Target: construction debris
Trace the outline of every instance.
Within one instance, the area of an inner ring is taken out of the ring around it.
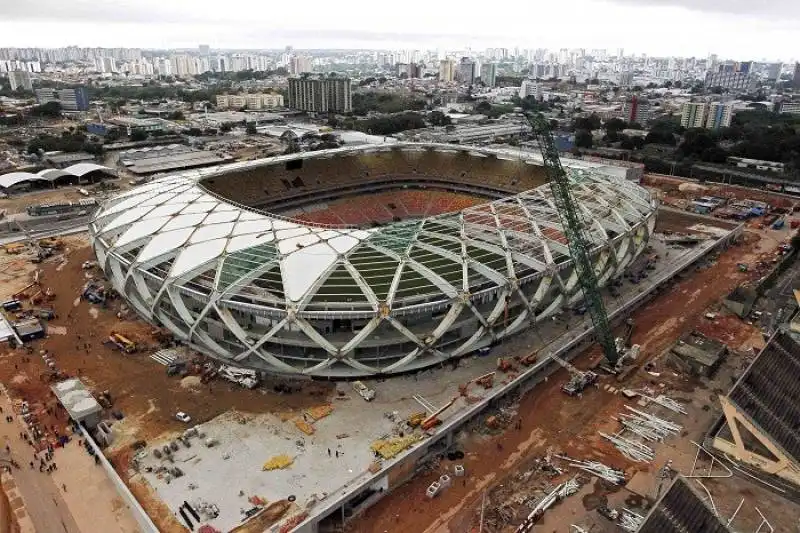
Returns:
[[[676,401],[664,395],[660,395],[655,398],[643,395],[647,400],[658,404],[677,413],[685,415],[689,413],[688,412],[683,405]]]
[[[601,432],[597,432],[604,438],[612,442],[615,446],[623,455],[636,462],[650,462],[655,458],[655,453],[652,448],[641,443],[624,438],[619,434],[611,435]]]
[[[620,423],[628,430],[651,442],[662,442],[666,437],[679,434],[682,429],[682,426],[638,410],[626,405],[625,408],[634,414],[621,414]]]
[[[544,512],[556,503],[577,492],[580,487],[575,477],[568,481],[559,485],[552,491],[540,500],[526,518],[515,531],[517,533],[527,533],[531,531],[538,520],[543,516]]]
[[[281,454],[271,458],[266,462],[264,464],[262,468],[263,471],[269,471],[279,469],[284,469],[292,465],[295,459],[286,454]]]
[[[644,521],[644,517],[628,509],[623,508],[619,521],[620,527],[626,531],[633,533],[638,531]]]
[[[565,456],[555,455],[559,458],[568,462],[570,466],[577,468],[612,483],[621,485],[625,483],[625,472],[615,469],[596,461],[582,461]]]

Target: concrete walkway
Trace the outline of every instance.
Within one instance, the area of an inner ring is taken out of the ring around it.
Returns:
[[[104,472],[74,439],[66,448],[56,448],[53,460],[58,466],[58,470],[50,474],[38,472],[39,459],[34,457],[33,448],[18,435],[24,428],[16,416],[11,423],[5,421],[5,415],[13,413],[11,403],[4,391],[0,390],[0,402],[3,412],[0,416],[0,458],[8,459],[9,455],[5,448],[7,443],[11,449],[10,456],[20,464],[21,469],[13,469],[14,478],[36,531],[42,533],[139,533],[139,528]],[[30,469],[29,462],[34,460],[34,468]]]

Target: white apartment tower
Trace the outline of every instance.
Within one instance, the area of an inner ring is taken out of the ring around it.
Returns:
[[[12,91],[21,90],[31,91],[33,90],[31,78],[29,72],[24,70],[15,70],[8,73],[10,87]]]
[[[703,102],[689,102],[682,105],[681,126],[682,126],[688,129],[693,128],[701,128],[705,127],[705,122],[707,110],[707,104]]]
[[[444,82],[450,82],[454,81],[455,73],[456,68],[455,61],[451,59],[445,59],[440,61],[439,70],[439,81]]]

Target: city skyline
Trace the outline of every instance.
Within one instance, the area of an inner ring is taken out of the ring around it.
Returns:
[[[127,5],[99,4],[82,0],[66,4],[46,0],[5,6],[0,28],[0,47],[60,47],[72,45],[95,47],[132,47],[148,49],[194,48],[201,42],[218,49],[279,49],[289,44],[301,49],[390,49],[407,48],[459,50],[491,47],[617,49],[654,56],[704,57],[712,53],[731,58],[790,61],[798,56],[785,45],[799,40],[800,4],[782,0],[753,5],[742,2],[670,0],[648,0],[644,3],[631,0],[575,0],[567,13],[560,5],[531,6],[518,0],[512,0],[496,9],[466,9],[456,2],[425,3],[419,0],[410,0],[389,17],[375,12],[375,4],[360,0],[337,4],[311,0],[302,8],[302,18],[292,4],[278,4],[266,8],[252,0],[240,0],[237,9],[226,12],[209,3],[175,0],[168,3],[146,0]]]

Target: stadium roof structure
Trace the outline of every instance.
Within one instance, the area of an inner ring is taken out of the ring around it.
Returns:
[[[46,169],[36,173],[22,172],[13,172],[8,174],[0,175],[0,188],[9,188],[20,183],[28,181],[52,182],[59,178],[68,176],[77,177],[82,177],[90,173],[97,171],[101,171],[108,174],[114,174],[114,170],[105,166],[92,163],[79,163],[63,169]]]
[[[731,533],[731,531],[704,501],[683,476],[678,476],[668,489],[649,512],[637,533],[683,533],[687,532],[718,533]]]
[[[97,212],[89,228],[99,262],[114,285],[145,318],[164,324],[179,337],[213,355],[273,371],[330,375],[336,365],[342,373],[391,373],[427,365],[470,352],[489,340],[518,331],[581,297],[576,275],[572,269],[566,239],[548,185],[460,211],[373,228],[330,226],[301,222],[239,205],[206,190],[201,179],[250,168],[265,161],[241,163],[165,177],[116,196]],[[601,284],[619,273],[645,247],[655,222],[655,203],[647,190],[629,181],[587,170],[568,170],[591,241]],[[401,357],[376,356],[368,363],[358,360],[357,350],[399,337],[409,348]],[[467,317],[477,321],[467,340],[446,351],[437,346]],[[421,313],[436,316],[438,325],[423,335],[405,324]],[[343,321],[360,321],[364,325],[339,343],[333,330]],[[526,309],[507,324],[499,325],[510,301]],[[323,356],[308,359],[309,346],[322,350]],[[289,156],[265,160],[277,165],[293,158]],[[242,314],[253,314],[264,319],[242,318]],[[318,156],[331,157],[338,150],[331,150]],[[216,324],[226,332],[214,334]]]
[[[727,394],[721,398],[725,424],[721,426],[713,441],[714,447],[741,461],[760,469],[765,474],[790,481],[796,487],[800,486],[800,383],[797,378],[800,373],[800,342],[794,333],[778,330]]]

